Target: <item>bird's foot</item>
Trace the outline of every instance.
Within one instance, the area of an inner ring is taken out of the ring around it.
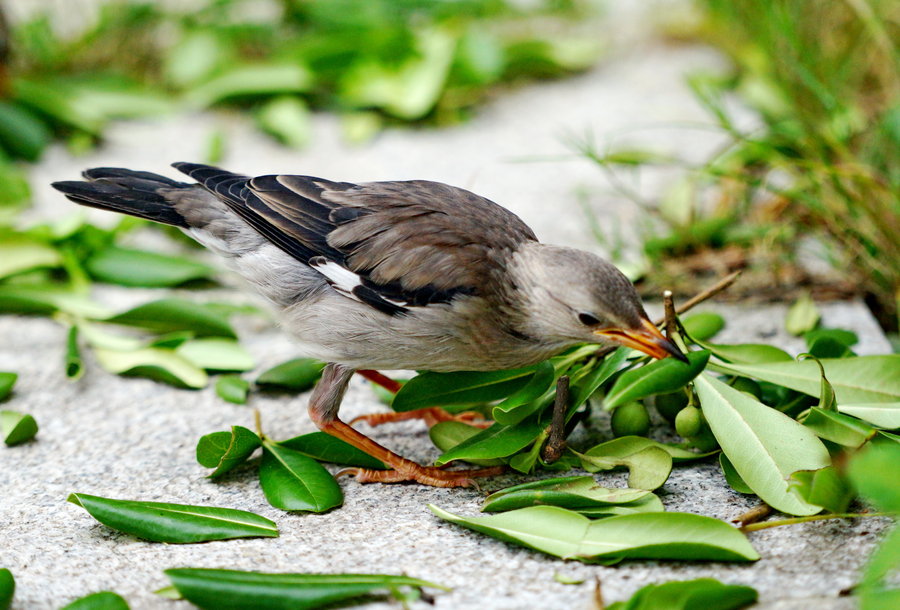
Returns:
[[[400,469],[386,470],[379,470],[360,468],[347,468],[338,472],[336,476],[354,476],[359,483],[394,483],[412,481],[425,485],[437,487],[467,487],[475,485],[475,478],[493,476],[501,474],[506,470],[506,466],[501,466],[479,469],[450,471],[435,467],[427,467],[416,464],[411,464]]]
[[[440,422],[455,421],[481,428],[488,428],[493,422],[486,420],[479,412],[469,411],[456,414],[452,414],[440,407],[431,407],[402,412],[373,413],[356,417],[348,423],[352,424],[362,421],[374,427],[384,424],[413,419],[422,419],[429,428]]]

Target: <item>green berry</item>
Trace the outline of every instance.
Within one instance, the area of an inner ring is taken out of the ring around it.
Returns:
[[[680,390],[675,392],[663,394],[659,394],[654,397],[654,403],[655,407],[661,416],[669,422],[674,423],[676,416],[688,403],[688,398],[684,390]]]
[[[612,414],[611,425],[614,436],[618,437],[625,436],[642,436],[646,435],[650,427],[650,419],[649,414],[645,406],[639,402],[630,402],[615,409]]]
[[[694,406],[687,406],[678,413],[675,419],[675,428],[678,434],[686,438],[696,437],[701,431],[703,423],[703,418],[700,409]]]

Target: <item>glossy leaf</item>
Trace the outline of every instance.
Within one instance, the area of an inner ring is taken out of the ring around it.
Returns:
[[[54,285],[0,285],[0,312],[5,313],[36,315],[48,315],[61,311],[80,317],[99,318],[108,316],[109,312],[104,308],[91,301],[81,294],[69,289],[62,289]]]
[[[450,590],[440,585],[405,576],[365,574],[278,574],[201,568],[177,568],[164,571],[183,598],[200,608],[212,610],[226,607],[232,610],[303,610],[341,605],[353,598],[379,591],[395,594],[399,587],[426,587]]]
[[[267,441],[263,445],[263,456],[259,473],[260,484],[268,502],[274,507],[285,510],[297,510],[315,512],[324,512],[342,504],[343,496],[340,488],[332,475],[315,460],[301,453]]]
[[[797,470],[815,470],[831,464],[827,449],[811,430],[775,409],[771,409],[744,393],[708,376],[700,376],[695,381],[694,387],[699,396],[703,413],[717,441],[737,472],[750,489],[772,507],[789,514],[810,515],[820,511],[821,507],[810,505],[788,489],[787,478]]]
[[[681,319],[682,326],[689,337],[695,340],[706,341],[715,335],[725,327],[725,319],[719,314],[712,312],[700,312],[685,317]]]
[[[0,430],[4,443],[8,446],[12,446],[24,443],[34,438],[38,431],[38,425],[32,415],[9,410],[0,410]]]
[[[207,265],[186,258],[139,250],[111,246],[96,253],[85,262],[85,267],[95,280],[132,287],[168,287],[175,286],[194,280],[213,278],[215,270]]]
[[[15,580],[10,570],[5,568],[0,568],[0,610],[7,610],[11,605],[15,591]]]
[[[207,477],[215,478],[224,474],[248,459],[258,447],[262,446],[262,441],[257,434],[242,426],[233,426],[230,431],[215,432],[201,437],[196,447],[196,459],[202,466],[216,469]]]
[[[613,504],[627,504],[653,495],[650,491],[635,489],[611,489],[602,487],[590,476],[573,476],[547,479],[513,486],[493,493],[486,498],[481,510],[485,512],[498,512],[539,505],[551,505],[575,510]]]
[[[665,508],[660,499],[656,494],[651,493],[643,498],[626,504],[612,505],[600,505],[593,507],[587,507],[572,509],[580,514],[592,519],[600,518],[604,518],[612,516],[652,512],[665,512]]]
[[[607,606],[607,610],[659,610],[663,608],[667,610],[735,610],[749,606],[757,601],[757,593],[755,589],[742,585],[724,584],[710,577],[687,581],[678,581],[647,585],[638,590],[629,600],[614,603]]]
[[[814,471],[800,471],[792,474],[790,483],[793,491],[810,504],[821,506],[827,511],[837,513],[845,512],[855,495],[854,491],[848,483],[838,472],[834,465]]]
[[[217,337],[188,340],[175,348],[175,353],[200,368],[208,370],[221,371],[245,371],[253,369],[255,365],[253,357],[236,340]]]
[[[888,402],[900,400],[900,354],[888,355],[863,356],[845,359],[820,359],[826,375],[835,392],[838,404],[850,403]],[[715,364],[710,367],[720,372],[753,378],[784,386],[818,398],[821,390],[821,374],[815,360],[753,364]]]
[[[215,388],[217,395],[228,402],[242,405],[247,403],[250,386],[248,381],[236,375],[223,375],[216,380]]]
[[[434,406],[483,403],[506,398],[527,384],[535,371],[535,366],[520,369],[486,372],[423,373],[408,381],[393,398],[392,407],[395,411],[405,411]]]
[[[456,421],[439,422],[429,428],[429,436],[434,445],[439,449],[446,452],[452,449],[463,442],[479,434],[483,429]],[[493,459],[479,460],[466,460],[473,464],[483,466],[490,466],[503,464],[505,460],[499,459]]]
[[[519,408],[538,399],[554,387],[555,379],[555,369],[550,361],[545,361],[538,365],[528,383],[523,386],[492,408],[491,416],[493,420],[502,424],[516,424],[530,414],[529,409]]]
[[[891,430],[900,428],[900,401],[894,401],[892,402],[862,403],[839,403],[837,407],[838,411],[858,418],[866,421],[878,427]]]
[[[102,591],[85,596],[74,601],[61,608],[61,610],[128,610],[129,607],[125,599],[113,592],[107,591]]]
[[[111,499],[73,492],[67,500],[82,507],[99,522],[111,528],[149,541],[172,543],[190,543],[246,537],[274,537],[279,535],[275,523],[256,514],[236,509]]]
[[[623,444],[620,439],[598,445],[583,454],[577,454],[585,470],[592,472],[613,469],[617,467],[627,467],[629,471],[628,485],[632,488],[651,490],[656,489],[664,484],[671,472],[673,461],[668,452],[658,447],[628,442],[627,439],[640,437],[622,437],[627,440]]]
[[[473,459],[482,460],[506,457],[512,455],[528,446],[541,433],[543,426],[536,421],[527,421],[511,426],[506,426],[496,423],[442,454],[435,462],[438,467],[455,460],[463,460],[468,461]]]
[[[729,486],[739,493],[746,494],[754,494],[753,490],[749,488],[734,468],[733,465],[724,453],[720,453],[719,458],[720,468]]]
[[[623,404],[643,398],[649,395],[672,392],[684,386],[698,375],[705,368],[710,356],[710,352],[706,350],[688,353],[689,365],[672,358],[657,360],[639,368],[625,372],[618,378],[604,400],[604,408],[611,409]]]
[[[632,453],[640,451],[648,447],[655,447],[661,449],[670,455],[674,463],[685,462],[705,458],[713,455],[715,451],[703,453],[698,453],[675,445],[663,443],[648,438],[637,436],[624,436],[606,442],[585,453],[591,454],[595,448],[599,451],[608,451],[619,455],[623,452]]]
[[[44,121],[23,105],[4,100],[0,104],[0,142],[3,150],[9,152],[12,156],[35,162],[52,139],[51,131]]]
[[[205,387],[208,382],[208,377],[204,370],[197,367],[171,350],[158,348],[146,348],[129,351],[122,351],[99,348],[94,348],[94,354],[99,364],[108,372],[121,375],[145,377],[168,383],[177,387],[197,389]]]
[[[566,559],[576,559],[584,561],[612,561],[624,559],[652,559],[742,561],[756,561],[759,556],[742,533],[725,522],[708,517],[685,513],[646,513],[618,516],[592,521],[572,511],[553,506],[534,506],[485,517],[464,517],[447,512],[433,505],[428,505],[433,513],[443,519],[508,542],[524,546]]]
[[[824,338],[828,338],[844,345],[849,348],[857,344],[859,340],[857,335],[853,332],[845,329],[817,328],[802,335],[808,346],[812,346],[817,340]]]
[[[4,400],[11,394],[13,386],[14,386],[18,378],[18,374],[11,372],[0,372],[0,400]]]
[[[783,350],[774,346],[765,344],[713,344],[698,342],[701,347],[709,350],[716,357],[727,362],[737,364],[752,364],[780,362],[793,360],[792,356]]]
[[[812,407],[802,421],[803,425],[811,429],[818,437],[846,447],[857,448],[861,446],[875,435],[876,431],[873,427],[858,419],[841,413],[825,410],[818,407]]]
[[[583,404],[608,380],[618,371],[626,360],[631,350],[627,348],[621,347],[605,357],[603,361],[584,377],[573,384],[571,392],[574,398],[570,408],[577,408]]]
[[[849,477],[861,495],[871,502],[879,509],[885,511],[900,512],[900,487],[896,483],[897,466],[900,462],[900,445],[888,442],[871,443],[851,459],[848,471]]]
[[[170,298],[150,302],[105,319],[106,322],[143,328],[160,333],[186,330],[194,332],[198,337],[210,336],[236,338],[236,335],[226,318],[202,304],[180,299]]]
[[[320,361],[308,358],[299,358],[287,361],[265,371],[256,380],[256,384],[260,387],[266,389],[272,389],[287,390],[293,392],[303,392],[313,387],[320,377],[325,364]]]
[[[316,460],[342,465],[376,469],[388,469],[387,465],[373,457],[340,439],[320,431],[299,436],[279,442],[278,445],[303,454]]]

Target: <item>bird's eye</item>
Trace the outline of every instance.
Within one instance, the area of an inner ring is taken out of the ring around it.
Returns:
[[[578,318],[581,323],[587,326],[594,326],[600,324],[600,321],[594,316],[588,313],[579,313]]]

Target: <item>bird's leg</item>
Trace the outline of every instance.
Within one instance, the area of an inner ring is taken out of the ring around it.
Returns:
[[[319,382],[313,392],[308,408],[310,416],[319,429],[354,446],[390,466],[394,470],[376,470],[353,468],[343,470],[339,474],[353,474],[359,482],[390,482],[415,481],[427,485],[442,487],[471,486],[475,477],[493,476],[504,471],[504,467],[498,467],[459,471],[448,471],[433,467],[424,467],[389,450],[342,421],[337,416],[341,402],[353,373],[353,369],[334,363],[326,365]]]
[[[457,421],[481,428],[488,428],[492,422],[485,420],[480,413],[469,411],[457,414],[452,414],[440,407],[430,407],[404,412],[375,413],[358,416],[350,421],[351,425],[360,421],[364,422],[373,427],[388,423],[413,419],[422,419],[429,428],[440,422],[447,421]],[[375,370],[356,370],[359,375],[391,392],[396,394],[402,386],[399,382],[390,378]]]

